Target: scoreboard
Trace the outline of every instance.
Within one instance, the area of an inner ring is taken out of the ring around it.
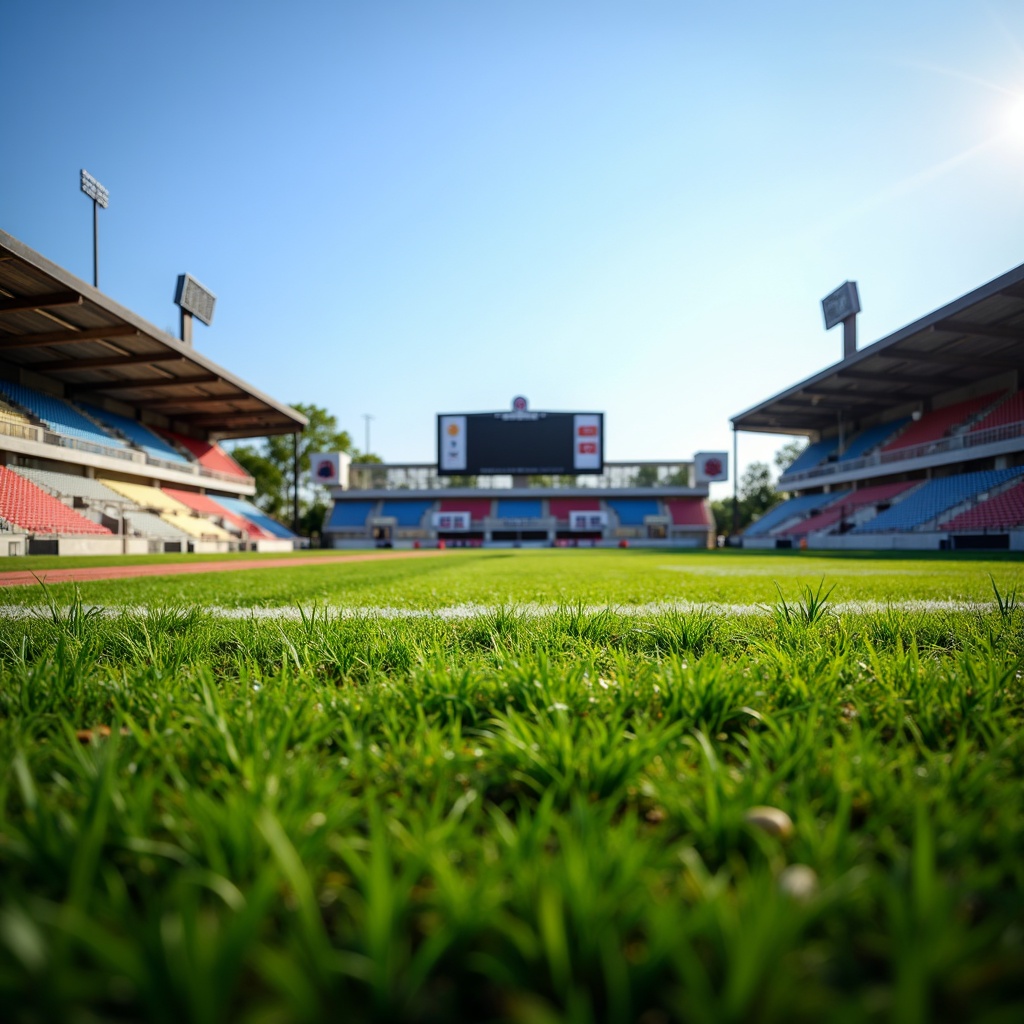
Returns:
[[[597,474],[603,472],[603,413],[587,412],[536,412],[527,410],[525,400],[517,399],[510,412],[443,414],[437,416],[438,475],[566,475]]]

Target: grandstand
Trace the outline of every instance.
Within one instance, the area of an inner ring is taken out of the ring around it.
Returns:
[[[304,416],[266,396],[197,352],[192,346],[166,334],[0,230],[0,554],[47,553],[146,553],[156,551],[282,550],[294,546],[296,535],[243,500],[255,493],[255,483],[218,442],[225,439],[302,431]],[[242,501],[245,511],[222,504]]]
[[[351,465],[349,486],[332,488],[333,507],[324,527],[325,546],[343,548],[447,544],[460,547],[582,546],[647,546],[706,547],[714,545],[714,524],[708,507],[708,485],[692,483],[693,466],[690,462],[605,463],[601,472],[571,479],[546,477],[526,479],[495,475],[451,480],[438,476],[436,464]]]
[[[809,445],[781,476],[779,486],[791,496],[750,526],[742,536],[743,547],[804,547],[828,549],[887,548],[912,549],[981,548],[1024,549],[1024,264],[989,283],[733,418],[733,430],[807,436]]]

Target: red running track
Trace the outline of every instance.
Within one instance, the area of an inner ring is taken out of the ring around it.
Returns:
[[[83,582],[155,576],[166,576],[333,564],[436,556],[445,553],[437,550],[356,554],[332,556],[314,556],[257,560],[207,561],[181,563],[85,567],[46,569],[35,572],[19,571],[0,573],[0,587],[34,585],[40,583]]]

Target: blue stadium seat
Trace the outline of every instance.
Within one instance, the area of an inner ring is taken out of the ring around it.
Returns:
[[[122,434],[147,454],[160,459],[190,464],[190,460],[144,424],[127,417],[87,404],[82,403],[82,408],[93,418]]]
[[[796,496],[771,509],[744,531],[744,536],[748,537],[765,536],[771,533],[774,529],[795,516],[806,515],[815,510],[822,508],[847,495],[849,491]]]
[[[931,480],[906,498],[852,531],[857,534],[910,531],[935,518],[943,512],[981,492],[986,491],[1014,477],[1024,474],[1024,466],[1007,469],[978,471]]]
[[[784,472],[784,475],[804,471],[813,468],[835,453],[837,446],[837,440],[833,438],[820,441],[809,445]]]
[[[497,502],[496,517],[500,519],[538,519],[542,517],[542,501],[538,499],[504,499]]]
[[[909,422],[910,417],[904,417],[897,420],[870,427],[851,438],[842,455],[836,460],[840,462],[858,458],[867,452],[887,441],[890,436]]]
[[[337,501],[333,508],[325,530],[348,528],[365,528],[367,518],[372,510],[376,505],[376,501],[366,500],[359,500],[355,501]]]
[[[398,527],[419,527],[425,513],[434,506],[434,502],[430,500],[386,500],[382,502],[381,517],[394,517]]]
[[[113,448],[126,448],[125,443],[121,439],[108,434],[64,400],[9,381],[0,380],[0,394],[28,411],[39,419],[54,433]]]
[[[275,536],[282,539],[295,539],[296,535],[290,530],[263,512],[254,505],[243,499],[218,495],[211,495],[215,501],[226,509],[241,516]]]
[[[621,526],[643,526],[645,517],[662,514],[659,503],[656,499],[639,498],[635,499],[623,498],[621,499],[609,499],[606,503],[609,508],[615,512]]]

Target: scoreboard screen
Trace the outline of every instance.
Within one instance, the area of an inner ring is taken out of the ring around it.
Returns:
[[[513,408],[511,412],[444,414],[437,417],[438,475],[572,475],[601,473],[603,469],[603,413],[555,412],[536,412]]]

